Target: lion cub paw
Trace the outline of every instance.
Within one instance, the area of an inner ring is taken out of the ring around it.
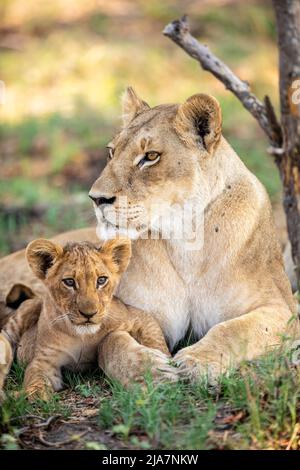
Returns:
[[[177,369],[170,363],[170,357],[164,353],[156,349],[145,347],[140,347],[138,353],[138,357],[137,366],[134,374],[135,376],[133,380],[143,382],[144,380],[144,376],[148,371],[151,375],[154,383],[174,382],[178,381],[179,377],[177,373]]]
[[[10,344],[4,335],[0,333],[0,402],[4,400],[5,396],[3,389],[4,383],[7,376],[9,372],[10,366],[12,362],[13,356],[13,352]]]
[[[49,401],[53,393],[52,387],[51,387],[50,383],[47,383],[43,381],[44,382],[39,382],[26,386],[25,390],[27,398],[30,401],[34,401],[38,399],[45,401]]]

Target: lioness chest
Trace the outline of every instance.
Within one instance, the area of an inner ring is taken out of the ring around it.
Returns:
[[[124,274],[118,289],[117,296],[125,303],[144,310],[153,314],[160,324],[171,349],[186,336],[187,332],[191,330],[195,339],[199,339],[214,325],[221,321],[226,316],[226,312],[236,292],[226,290],[226,295],[222,294],[222,270],[217,270],[201,274],[201,263],[198,255],[198,262],[195,266],[195,253],[185,254],[185,258],[176,260],[176,269],[167,251],[162,249],[157,241],[147,240],[141,248],[137,242],[134,248],[136,252],[126,273]],[[146,244],[150,245],[147,250]],[[182,269],[177,267],[182,265]]]

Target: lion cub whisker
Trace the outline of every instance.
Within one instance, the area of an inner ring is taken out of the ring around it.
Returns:
[[[62,314],[62,315],[58,317],[53,319],[50,324],[53,325],[58,322],[63,320],[67,318],[69,316],[66,314]]]

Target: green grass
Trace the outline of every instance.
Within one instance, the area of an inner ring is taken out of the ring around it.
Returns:
[[[97,421],[98,431],[108,433],[116,442],[115,446],[124,448],[195,449],[284,449],[288,446],[292,449],[299,449],[299,435],[293,431],[299,426],[300,414],[300,370],[293,364],[290,353],[282,347],[254,362],[242,364],[239,370],[222,377],[215,388],[209,387],[204,378],[196,384],[185,383],[154,385],[148,374],[146,378],[146,387],[142,388],[138,385],[134,385],[129,389],[125,389],[117,383],[107,380],[100,371],[90,372],[83,375],[67,372],[64,378],[69,391],[62,394],[54,394],[52,399],[47,403],[40,402],[28,403],[21,392],[16,398],[15,393],[20,390],[24,370],[15,365],[7,384],[8,396],[0,411],[0,430],[4,435],[5,443],[2,438],[2,447],[17,444],[17,428],[24,423],[24,416],[33,414],[47,417],[59,414],[67,419],[72,412],[72,407],[65,405],[66,393],[75,394],[78,398],[72,401],[76,404],[81,396],[83,399],[98,398],[99,410]],[[97,448],[102,443],[90,441],[81,444],[83,448]]]
[[[118,27],[119,7],[115,4],[114,9],[86,6],[84,2],[78,2],[77,9],[79,16],[73,21],[65,17],[61,2],[54,2],[50,9],[43,1],[35,8],[30,0],[27,10],[20,8],[21,0],[1,3],[1,13],[6,27],[18,17],[17,33],[26,39],[24,47],[3,49],[0,58],[1,80],[5,81],[8,91],[6,104],[1,108],[0,143],[1,176],[0,189],[1,204],[5,206],[17,205],[29,207],[39,204],[50,204],[53,210],[49,210],[50,223],[48,228],[47,216],[42,218],[36,231],[47,235],[61,230],[82,226],[85,217],[74,217],[72,227],[55,216],[59,204],[68,195],[79,191],[87,193],[93,179],[98,176],[97,159],[104,157],[103,149],[120,124],[120,96],[126,85],[133,85],[141,96],[152,105],[167,102],[183,102],[190,95],[199,92],[212,94],[220,100],[223,112],[224,134],[248,166],[265,185],[272,198],[276,198],[280,189],[278,173],[266,151],[267,141],[254,120],[234,96],[214,78],[160,33],[166,23],[184,13],[190,13],[193,32],[240,76],[251,83],[251,87],[260,99],[267,93],[278,107],[277,74],[277,54],[274,33],[274,19],[270,6],[253,0],[245,5],[242,1],[218,6],[190,6],[183,2],[137,0],[129,9],[120,11],[127,19]],[[32,220],[21,222],[12,216],[9,221],[0,217],[0,250],[2,254],[25,245],[31,232],[31,225],[37,225]],[[68,27],[60,27],[65,20]],[[134,61],[130,59],[134,49]],[[75,178],[82,175],[80,182]]]
[[[100,370],[90,371],[84,374],[72,372],[67,370],[64,374],[64,382],[69,389],[74,391],[84,398],[95,397],[99,397],[101,393],[101,384],[103,381],[103,375]]]
[[[63,162],[66,163],[68,152],[72,155],[77,152],[79,148],[85,147],[87,148],[106,145],[108,129],[111,129],[111,122],[107,122],[106,117],[101,115],[101,113],[85,103],[82,99],[76,98],[74,105],[74,111],[71,116],[57,112],[50,113],[42,116],[27,116],[22,120],[13,124],[3,122],[0,127],[0,136],[2,140],[11,139],[15,139],[14,145],[17,155],[21,155],[25,158],[30,158],[35,151],[46,152],[50,159],[60,159],[57,153],[65,151],[66,155],[61,153]],[[42,138],[42,142],[38,141]]]
[[[239,372],[233,372],[227,377],[222,377],[216,390],[207,387],[204,381],[196,385],[183,384],[154,386],[149,382],[147,390],[141,390],[138,386],[128,391],[115,384],[112,385],[112,396],[105,399],[100,407],[99,424],[106,429],[110,429],[128,442],[136,441],[141,435],[151,446],[155,445],[160,448],[197,449],[223,448],[219,440],[220,436],[224,437],[224,423],[228,423],[229,436],[224,448],[281,448],[287,444],[300,417],[299,401],[300,397],[300,381],[299,370],[291,364],[289,355],[280,350],[264,357],[255,363],[242,365]],[[241,418],[235,422],[234,417],[240,414]],[[298,445],[295,439],[291,446]],[[226,419],[229,415],[232,419]]]
[[[34,182],[22,177],[17,177],[12,180],[8,180],[0,182],[0,197],[1,201],[5,201],[5,199],[9,199],[13,201],[15,205],[21,204],[28,207],[39,204],[47,201],[51,204],[59,201],[62,197],[63,191],[55,188],[50,188],[45,181],[38,181]]]
[[[120,438],[130,443],[136,443],[135,445],[164,448],[195,448],[199,449],[205,448],[208,433],[213,427],[213,420],[215,416],[216,408],[215,404],[211,402],[205,402],[205,409],[200,412],[197,402],[198,397],[194,392],[193,387],[183,384],[154,386],[150,380],[145,390],[141,389],[138,385],[127,390],[116,384],[111,385],[111,396],[106,398],[102,402],[99,413],[99,425],[105,429],[110,429]]]
[[[232,137],[230,142],[232,146],[248,168],[256,175],[266,188],[271,199],[273,202],[278,196],[281,185],[279,173],[271,156],[267,154],[266,148],[258,141],[254,140],[250,142],[246,141],[242,142],[238,139]]]
[[[50,400],[46,402],[39,400],[30,403],[26,398],[25,394],[22,389],[22,384],[24,376],[24,368],[18,364],[13,364],[12,370],[8,378],[6,385],[6,398],[0,409],[0,428],[3,433],[15,433],[15,428],[22,423],[23,418],[27,415],[35,415],[43,417],[57,415],[61,415],[67,418],[69,413],[63,402],[57,394],[54,394]]]
[[[41,216],[34,218],[25,213],[5,215],[0,213],[0,255],[4,256],[8,253],[24,248],[31,240],[39,237],[48,238],[65,231],[82,228],[95,225],[94,215],[91,207],[91,203],[87,200],[87,196],[84,194],[81,202],[76,203],[70,198],[70,206],[67,211],[55,198],[51,201],[50,197],[46,200],[49,206]],[[61,200],[66,203],[66,197],[61,196]]]
[[[276,35],[275,30],[275,23],[271,7],[266,5],[262,5],[257,2],[250,2],[246,4],[242,2],[238,3],[230,4],[225,8],[210,7],[198,18],[205,30],[212,31],[218,31],[222,30],[222,33],[232,37],[232,34],[236,34],[248,39],[256,36],[263,37],[267,39],[275,40]]]
[[[73,167],[83,174],[89,152],[99,152],[111,138],[120,122],[120,95],[126,85],[133,85],[141,96],[152,105],[167,102],[182,102],[190,95],[200,92],[212,94],[219,99],[223,112],[224,134],[245,163],[265,185],[272,199],[276,199],[280,189],[278,172],[266,151],[268,143],[254,120],[234,96],[214,78],[160,33],[164,24],[186,12],[190,14],[193,32],[243,79],[250,81],[252,89],[261,100],[267,93],[278,107],[277,56],[273,15],[269,5],[256,1],[194,7],[182,2],[137,0],[126,13],[126,21],[119,27],[117,6],[112,10],[99,7],[84,11],[85,2],[78,2],[77,8],[83,14],[73,21],[65,18],[58,1],[49,8],[45,2],[33,7],[35,1],[31,0],[22,21],[22,0],[5,0],[0,7],[4,27],[21,15],[18,33],[26,39],[20,50],[3,49],[0,58],[1,79],[8,85],[7,104],[1,108],[0,141],[1,176],[0,189],[1,205],[29,208],[45,204],[48,208],[40,218],[34,219],[26,215],[0,214],[0,251],[2,255],[23,247],[31,240],[40,236],[48,237],[62,231],[94,224],[92,207],[88,202],[89,174],[81,184],[65,171]],[[113,436],[117,445],[138,448],[286,448],[299,421],[299,371],[292,365],[288,356],[274,353],[253,364],[244,364],[239,372],[222,379],[217,389],[212,390],[203,383],[192,385],[183,383],[154,387],[149,379],[146,391],[136,387],[129,391],[104,379],[98,372],[83,375],[67,373],[64,379],[77,400],[93,400],[99,396],[98,429]],[[50,403],[28,403],[23,394],[14,396],[21,387],[23,370],[15,365],[8,382],[8,397],[0,411],[1,448],[14,448],[18,446],[18,429],[24,425],[23,415],[37,414],[46,418],[52,414],[70,415],[65,394],[55,394]],[[70,201],[67,212],[63,204],[77,194],[87,201],[74,206]],[[103,445],[95,441],[87,441],[84,448],[99,449]],[[299,447],[297,435],[290,445],[295,448]],[[99,175],[95,161],[95,178]],[[66,19],[67,27],[60,27]]]

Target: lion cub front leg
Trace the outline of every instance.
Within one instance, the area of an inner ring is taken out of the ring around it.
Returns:
[[[58,391],[62,389],[62,380],[59,357],[52,352],[54,351],[49,349],[37,354],[27,368],[25,372],[24,383],[24,387],[26,394],[31,401],[37,398],[47,401],[51,396],[54,391]]]
[[[13,358],[13,350],[11,345],[6,336],[2,333],[0,333],[0,401],[2,401],[5,397],[3,390],[4,383],[7,376],[9,372]]]
[[[34,326],[39,318],[41,307],[41,301],[36,298],[23,302],[16,312],[12,314],[0,334],[0,398],[4,397],[3,387],[6,378],[10,370],[14,355],[14,352],[19,342],[21,337],[26,331]]]
[[[169,363],[169,357],[162,351],[142,345],[137,341],[126,331],[115,331],[110,333],[100,342],[98,352],[98,364],[108,377],[116,380],[126,387],[138,382],[144,384],[144,377],[146,372],[150,371],[155,382],[172,381],[178,381],[176,369]]]
[[[157,321],[148,313],[130,306],[127,306],[130,315],[130,319],[131,327],[127,330],[137,342],[146,347],[156,349],[160,351],[170,358],[171,355],[161,328]]]

